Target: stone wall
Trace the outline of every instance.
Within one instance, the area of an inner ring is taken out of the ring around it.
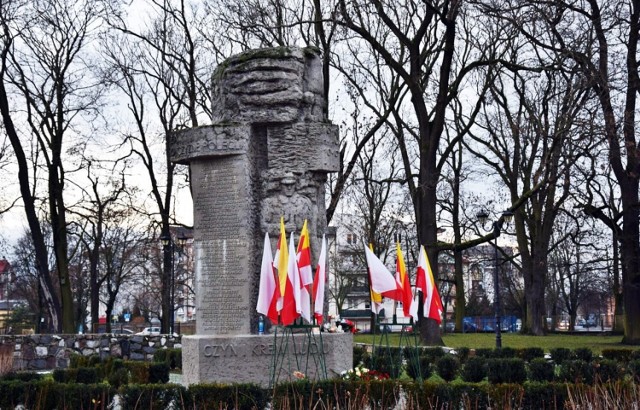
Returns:
[[[0,345],[14,345],[13,364],[13,370],[49,370],[69,367],[71,354],[80,354],[85,356],[98,355],[102,358],[112,357],[143,361],[151,361],[156,350],[164,348],[181,348],[181,336],[173,337],[165,335],[150,336],[134,335],[92,334],[82,335],[10,335],[0,336]]]

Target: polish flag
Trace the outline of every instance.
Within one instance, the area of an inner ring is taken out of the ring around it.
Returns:
[[[381,294],[385,292],[393,291],[397,288],[397,284],[395,278],[373,252],[370,248],[365,246],[365,253],[369,274],[371,297],[372,302],[371,307],[372,311],[377,314],[380,312],[382,299]]]
[[[325,291],[325,283],[327,278],[326,271],[326,239],[323,234],[321,251],[319,257],[315,276],[313,284],[314,298],[314,315],[316,319],[316,322],[319,326],[323,321],[324,295]]]
[[[413,299],[412,295],[410,279],[406,270],[406,266],[399,242],[397,243],[396,258],[396,280],[398,287],[396,293],[396,295],[403,304],[403,313],[405,317],[409,317],[411,304]]]
[[[277,304],[278,294],[278,288],[275,276],[272,253],[268,233],[266,233],[265,237],[261,268],[260,277],[260,283],[257,307],[257,312],[269,318],[273,324],[278,324],[278,318]]]
[[[442,321],[441,316],[443,311],[443,307],[426,252],[423,246],[421,245],[416,276],[416,289],[422,291],[422,302],[424,305],[424,317],[434,319],[439,325]],[[414,300],[411,307],[411,314],[417,321],[418,317],[418,301]]]
[[[300,276],[295,253],[292,252],[288,254],[288,261],[286,269],[285,286],[285,292],[283,298],[283,306],[281,312],[280,312],[282,324],[286,326],[293,324],[298,317],[300,317]],[[290,244],[289,246],[293,251],[294,247],[294,235],[292,231],[290,238]]]
[[[300,275],[300,313],[302,317],[310,323],[311,321],[310,290],[310,286],[313,282],[313,277],[311,263],[310,245],[308,228],[307,227],[307,221],[305,219],[298,244],[297,253],[297,265]]]

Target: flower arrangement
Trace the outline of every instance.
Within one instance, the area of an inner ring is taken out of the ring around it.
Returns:
[[[350,369],[341,373],[342,380],[359,381],[382,380],[389,379],[389,374],[379,371],[375,370],[371,370],[360,365],[352,369]]]

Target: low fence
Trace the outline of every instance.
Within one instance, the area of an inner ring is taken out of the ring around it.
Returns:
[[[151,361],[157,350],[167,348],[181,348],[181,337],[165,335],[148,335],[80,334],[64,334],[60,335],[40,334],[32,335],[6,335],[0,336],[0,345],[5,350],[12,350],[12,362],[11,367],[15,370],[52,370],[58,368],[68,368],[72,354],[79,354],[85,356],[97,355],[103,358],[110,357],[125,358],[130,360]]]

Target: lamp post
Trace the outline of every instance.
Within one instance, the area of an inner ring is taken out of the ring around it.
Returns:
[[[168,314],[169,316],[167,321],[163,313],[163,319],[162,324],[168,327],[168,333],[173,335],[175,327],[175,256],[176,246],[170,233],[162,235],[160,238],[163,248],[163,252],[165,272],[164,278],[166,282],[163,285],[162,290],[163,308],[165,307],[166,299],[168,299]],[[177,240],[181,250],[187,239],[182,233],[177,239]]]
[[[494,291],[494,304],[495,322],[496,348],[499,349],[502,347],[501,338],[501,301],[499,285],[498,264],[498,249],[497,238],[500,236],[504,223],[510,223],[513,217],[513,212],[507,210],[503,212],[501,217],[496,221],[492,222],[491,228],[486,230],[491,232],[494,240],[494,269],[493,273]],[[488,221],[489,215],[487,211],[483,209],[475,215],[484,229],[485,223]]]
[[[161,323],[162,331],[172,335],[173,323],[173,303],[172,299],[173,265],[173,243],[170,232],[166,232],[160,238],[163,249],[163,275],[161,301],[163,314]]]

